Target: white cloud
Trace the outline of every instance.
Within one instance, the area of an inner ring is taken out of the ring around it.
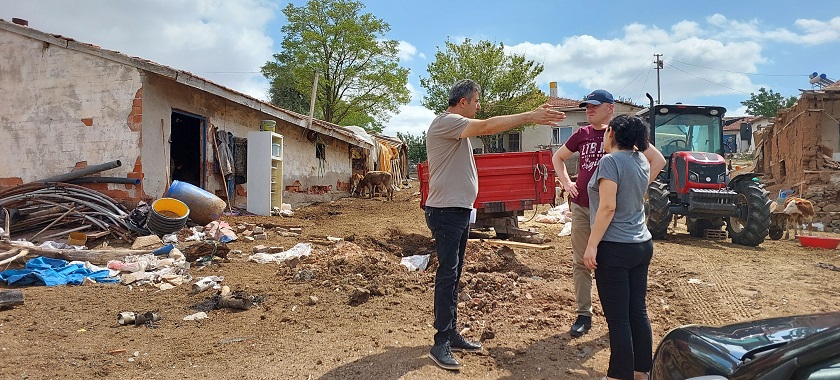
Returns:
[[[404,41],[399,41],[399,45],[398,47],[399,51],[397,55],[398,58],[403,61],[411,61],[417,53],[417,48],[408,42]]]
[[[720,14],[716,14],[707,18],[710,26],[716,29],[715,37],[724,40],[746,40],[769,41],[799,44],[814,45],[836,42],[840,37],[840,17],[835,17],[828,21],[821,21],[813,19],[797,19],[793,25],[803,33],[797,33],[786,28],[778,28],[765,30],[761,30],[761,22],[754,20],[747,22],[731,20]]]
[[[9,19],[16,17],[28,19],[30,27],[49,33],[59,34],[131,56],[141,57],[174,68],[188,71],[217,83],[260,99],[266,99],[268,83],[259,72],[261,65],[273,58],[273,39],[266,34],[267,24],[274,16],[278,7],[274,2],[266,0],[227,0],[223,1],[205,0],[151,0],[140,2],[80,0],[70,2],[62,0],[11,1],[4,5],[0,18]]]
[[[636,23],[625,26],[625,35],[614,39],[599,39],[586,35],[571,37],[556,45],[545,43],[535,44],[528,42],[506,47],[506,52],[522,54],[543,64],[545,69],[537,79],[539,83],[557,82],[577,85],[585,90],[597,88],[609,89],[617,96],[639,103],[646,104],[644,93],[649,92],[656,98],[656,74],[653,69],[654,53],[664,54],[665,68],[659,72],[662,102],[690,102],[697,97],[749,92],[758,88],[745,73],[757,72],[757,64],[766,63],[766,58],[762,56],[762,47],[759,43],[750,41],[725,41],[701,36],[706,34],[696,22],[680,21],[668,30]],[[712,16],[711,20],[724,24],[725,18]],[[585,94],[559,95],[572,98],[579,98]],[[723,66],[728,72],[720,71]],[[561,85],[557,91],[562,94]]]
[[[409,105],[402,105],[400,109],[399,113],[392,117],[383,131],[384,135],[395,136],[397,132],[410,134],[416,136],[420,136],[423,132],[427,130],[435,116],[433,112],[421,106]]]

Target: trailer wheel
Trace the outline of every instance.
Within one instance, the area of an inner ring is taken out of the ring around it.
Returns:
[[[786,214],[775,212],[777,213],[772,213],[770,218],[771,222],[769,229],[769,237],[773,240],[777,240],[781,239],[784,233],[787,228],[786,218]]]
[[[672,216],[670,209],[669,192],[667,184],[657,180],[650,185],[648,191],[647,214],[647,226],[653,238],[658,240],[665,238]]]
[[[740,215],[730,217],[728,222],[727,229],[731,238],[733,243],[748,246],[757,246],[763,243],[769,232],[770,220],[770,206],[771,202],[767,192],[760,183],[750,180],[738,181],[734,186],[734,191],[738,193],[739,197],[737,203]]]

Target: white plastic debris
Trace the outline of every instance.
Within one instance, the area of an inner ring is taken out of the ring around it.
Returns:
[[[188,321],[194,320],[196,321],[208,318],[208,316],[206,312],[200,312],[190,315],[184,317],[183,320]]]
[[[571,234],[572,223],[570,222],[566,222],[561,230],[558,234],[558,236],[570,236]]]
[[[205,233],[203,231],[202,233],[203,227],[192,227],[191,230],[193,234],[185,239],[185,241],[203,241],[205,237]]]
[[[533,219],[537,222],[553,224],[566,223],[571,221],[571,214],[569,210],[568,204],[564,203],[553,208],[549,209],[545,215],[541,214],[538,215]]]
[[[283,252],[273,254],[258,252],[248,257],[250,261],[254,261],[261,264],[273,262],[277,263],[281,263],[291,259],[311,255],[312,247],[311,243],[297,243],[295,246],[288,250]]]
[[[403,257],[400,262],[400,264],[408,268],[409,271],[425,270],[428,264],[430,259],[430,255],[412,255],[414,256]]]
[[[170,233],[172,234],[167,234],[163,236],[162,241],[165,244],[176,244],[180,241],[178,241],[177,233]]]
[[[210,288],[218,289],[222,288],[220,284],[225,278],[221,276],[207,276],[200,279],[192,285],[192,292],[197,293],[201,292]]]

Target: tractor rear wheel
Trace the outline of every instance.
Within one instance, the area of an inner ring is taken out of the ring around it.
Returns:
[[[731,238],[733,243],[748,246],[757,246],[763,243],[769,232],[770,220],[770,206],[771,202],[768,195],[769,194],[760,183],[750,180],[744,180],[736,183],[733,190],[739,194],[737,205],[741,216],[734,216],[729,218],[727,229]]]
[[[656,180],[649,186],[647,208],[648,209],[647,224],[648,229],[654,239],[664,239],[667,234],[668,227],[672,219],[672,214],[670,210],[669,191],[666,183]]]

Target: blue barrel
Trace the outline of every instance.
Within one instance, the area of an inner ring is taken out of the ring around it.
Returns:
[[[213,194],[201,188],[185,182],[174,180],[164,196],[182,201],[189,207],[189,218],[194,222],[200,225],[205,225],[215,220],[219,220],[222,216],[226,205],[225,201]]]

